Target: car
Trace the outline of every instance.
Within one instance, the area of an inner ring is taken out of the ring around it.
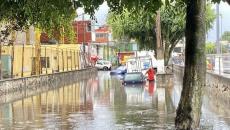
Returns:
[[[127,71],[127,70],[126,66],[120,66],[110,72],[110,75],[122,75],[126,73]]]
[[[102,70],[111,70],[112,65],[110,61],[102,60],[97,60],[95,66],[97,69]]]
[[[123,79],[122,85],[123,83],[123,85],[138,84],[145,84],[145,81],[146,83],[145,77],[142,72],[134,72],[130,73],[126,73]]]

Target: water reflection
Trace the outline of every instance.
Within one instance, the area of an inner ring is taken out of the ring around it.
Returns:
[[[155,82],[144,84],[146,85],[130,86],[122,86],[120,79],[114,77],[110,77],[109,72],[99,72],[97,77],[95,77],[85,80],[53,90],[48,91],[40,94],[2,105],[0,108],[0,128],[11,129],[80,129],[95,130],[102,129],[106,130],[129,129],[173,129],[174,127],[175,110],[179,99],[179,93],[181,88],[176,87],[158,88]],[[204,127],[207,128],[213,128],[218,129],[218,127]],[[227,129],[228,126],[220,125]],[[208,115],[214,113],[210,112]]]

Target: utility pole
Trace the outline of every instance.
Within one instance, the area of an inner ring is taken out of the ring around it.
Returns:
[[[35,73],[36,75],[40,75],[41,69],[40,55],[41,57],[40,53],[41,55],[41,51],[40,36],[40,32],[37,28],[36,32],[36,36],[35,49],[35,67],[36,65],[35,69]]]
[[[220,38],[219,40],[220,37],[219,32],[220,34],[219,24],[220,26],[219,17],[219,4],[216,4],[216,12],[217,16],[216,21],[216,48],[217,54],[220,54],[220,40],[219,42]]]
[[[108,30],[106,36],[107,34],[107,60],[109,60],[109,33]]]
[[[83,45],[82,43],[83,51],[83,68],[85,68],[86,64],[86,60],[85,57],[86,59],[85,55],[86,57],[85,52],[85,36],[86,28],[85,30],[86,26],[84,17],[84,13],[82,14],[83,28]]]
[[[85,27],[86,27],[85,23],[84,14],[82,14],[83,28],[83,45],[82,43],[83,47],[83,51],[85,54],[85,31],[86,31]]]

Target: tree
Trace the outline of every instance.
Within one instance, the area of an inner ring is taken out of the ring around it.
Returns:
[[[138,12],[133,13],[132,11],[124,10],[122,12],[118,14],[115,12],[110,12],[107,18],[107,23],[111,26],[112,30],[113,37],[118,40],[121,41],[124,39],[128,40],[133,39],[135,39],[139,44],[141,49],[155,49],[155,41],[156,37],[155,35],[155,31],[153,27],[154,26],[154,22],[152,22],[155,16],[156,15],[153,15],[149,14],[142,10]]]
[[[202,100],[202,90],[205,86],[206,77],[205,46],[205,10],[206,0],[175,0],[176,2],[181,1],[185,2],[186,6],[186,28],[185,35],[186,39],[185,68],[183,82],[183,87],[179,105],[177,111],[177,115],[175,120],[175,124],[177,129],[185,129],[183,130],[195,129],[199,127],[201,110]],[[119,7],[118,9],[119,11],[120,5],[124,5],[128,7],[139,9],[138,7],[142,7],[145,2],[146,5],[150,5],[150,3],[137,0],[130,1],[130,0],[117,1],[113,0],[109,1],[109,6],[114,8]],[[212,0],[215,2],[220,2],[220,0]],[[166,4],[170,2],[166,0]],[[226,1],[230,4],[230,0]],[[162,3],[159,0],[158,3]],[[134,5],[135,1],[137,3]]]
[[[230,43],[230,31],[225,31],[222,36],[221,39],[227,41],[229,41]]]
[[[1,1],[0,4],[1,11],[0,12],[0,23],[1,23],[9,29],[5,29],[8,33],[13,30],[17,30],[15,31],[21,30],[23,31],[31,25],[41,29],[43,31],[44,31],[50,35],[51,35],[55,34],[53,32],[57,31],[63,33],[61,28],[65,28],[65,35],[69,36],[69,37],[73,36],[72,22],[75,16],[75,10],[73,6],[73,3],[69,0],[35,0],[37,1],[31,0],[7,0],[5,1]]]
[[[206,43],[206,54],[215,54],[216,53],[215,44],[210,42],[208,43]]]
[[[202,90],[205,85],[205,76],[206,72],[205,57],[205,6],[206,1],[204,0],[165,0],[165,3],[174,2],[179,2],[183,1],[186,5],[186,29],[185,33],[186,41],[185,66],[185,69],[183,83],[183,88],[179,105],[177,110],[177,114],[175,122],[177,129],[194,129],[199,126],[201,110],[201,104],[202,104],[201,100]],[[162,0],[144,0],[146,1],[138,0],[106,0],[109,6],[113,10],[122,11],[124,7],[128,9],[128,10],[132,9],[136,11],[142,9],[148,12],[156,13],[154,12],[159,9],[162,4]],[[79,0],[74,2],[75,7],[81,6],[85,7],[85,11],[93,14],[94,10],[98,8],[99,6],[105,0]],[[43,4],[48,1],[42,0],[43,3],[39,5],[34,6],[34,8],[38,8],[39,6],[43,7]],[[37,11],[38,16],[43,16],[40,9],[38,13]],[[19,16],[23,18],[25,17],[26,21],[28,20],[28,16]],[[220,0],[211,0],[214,2],[220,2]],[[62,3],[61,0],[56,1],[56,3]],[[26,8],[21,8],[22,12],[26,10]],[[223,0],[228,2],[230,5],[230,0]],[[9,13],[6,9],[4,14]],[[0,7],[2,11],[2,1]],[[1,12],[0,18],[2,18],[2,14]],[[10,4],[9,7],[13,7]],[[36,18],[33,20],[37,21]],[[37,1],[33,2],[35,1],[32,2],[37,3]],[[66,1],[67,4],[69,1]]]
[[[147,12],[142,10],[139,10],[138,14],[135,12],[125,10],[118,14],[114,12],[110,12],[108,18],[107,23],[112,27],[112,31],[114,38],[118,39],[122,39],[124,37],[132,38],[136,40],[140,45],[141,48],[146,49],[154,49],[156,52],[156,40],[155,23],[156,15]],[[161,24],[162,38],[164,45],[164,57],[165,65],[167,65],[172,52],[174,48],[178,42],[180,40],[184,37],[185,31],[185,11],[186,7],[185,3],[181,2],[170,4],[169,4],[161,8]],[[210,29],[215,18],[215,14],[213,10],[211,8],[211,4],[207,4],[206,19],[206,30]]]
[[[202,102],[202,90],[205,86],[206,76],[206,68],[205,59],[206,61],[205,52],[205,7],[206,1],[201,0],[194,1],[190,0],[186,2],[187,6],[186,29],[186,39],[185,62],[185,68],[183,82],[183,89],[181,94],[181,98],[177,110],[177,114],[175,122],[177,129],[195,129],[199,126],[201,110]]]

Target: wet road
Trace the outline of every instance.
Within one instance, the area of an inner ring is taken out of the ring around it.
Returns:
[[[67,130],[65,129],[96,130],[141,129],[154,129],[161,130],[174,128],[174,120],[176,107],[179,101],[181,88],[181,82],[177,81],[180,79],[175,78],[175,83],[174,87],[162,88],[157,88],[157,84],[153,84],[142,86],[130,86],[126,87],[122,86],[119,77],[111,77],[108,72],[99,72],[98,76],[67,86],[41,93],[36,95],[12,102],[3,104],[0,107],[0,128],[5,129],[30,129],[34,130],[41,129],[54,129]],[[226,130],[230,129],[230,114],[228,110],[223,111],[221,107],[213,107],[212,101],[210,101],[207,94],[204,97],[204,103],[202,110],[201,129],[205,129]]]

